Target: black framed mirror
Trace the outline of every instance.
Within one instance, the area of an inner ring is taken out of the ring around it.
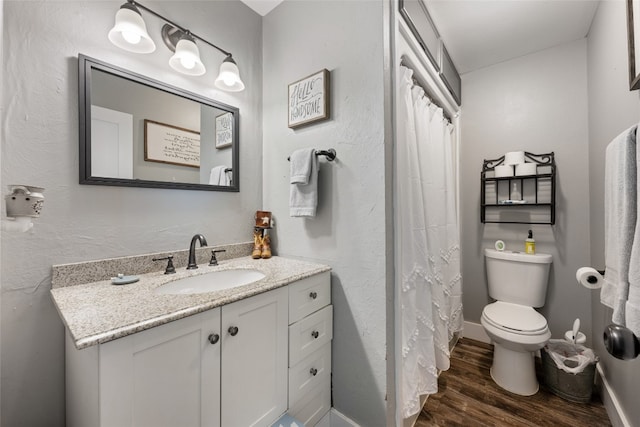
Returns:
[[[83,55],[79,55],[79,112],[80,184],[239,192],[239,109],[201,96]]]

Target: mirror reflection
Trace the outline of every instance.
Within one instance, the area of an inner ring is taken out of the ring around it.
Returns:
[[[173,87],[81,55],[80,68],[81,184],[115,185],[229,191],[238,191],[238,129],[239,111],[235,108]]]

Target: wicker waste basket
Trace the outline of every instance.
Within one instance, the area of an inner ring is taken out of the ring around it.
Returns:
[[[598,360],[592,350],[579,344],[575,344],[562,340],[552,340],[542,349],[543,378],[545,383],[553,393],[564,399],[575,402],[585,403],[590,402],[593,388],[596,364]]]

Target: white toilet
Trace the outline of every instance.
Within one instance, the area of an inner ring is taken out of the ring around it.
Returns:
[[[535,352],[543,347],[551,336],[546,319],[532,307],[543,307],[545,300],[549,269],[553,257],[549,254],[533,254],[485,249],[485,255],[489,295],[497,301],[485,306],[482,313],[481,323],[494,345],[494,352],[491,376],[499,386],[513,393],[526,396],[535,394],[539,388],[535,373]]]

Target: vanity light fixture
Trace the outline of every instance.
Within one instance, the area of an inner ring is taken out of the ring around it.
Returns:
[[[122,5],[116,14],[114,27],[109,31],[108,36],[109,40],[116,46],[128,51],[136,53],[150,53],[155,51],[155,44],[148,34],[145,23],[140,12],[133,2],[129,2]]]
[[[215,86],[220,89],[231,92],[243,91],[245,87],[240,77],[238,68],[230,52],[226,51],[168,19],[134,0],[128,0],[117,12],[115,25],[109,33],[109,40],[115,45],[127,51],[138,53],[149,53],[155,51],[155,44],[147,33],[145,24],[139,9],[143,10],[166,22],[161,31],[162,38],[166,46],[175,53],[169,60],[170,67],[183,74],[196,76],[203,75],[206,71],[205,67],[200,58],[199,51],[195,41],[196,39],[216,49],[226,55],[220,67],[219,75],[215,82]]]
[[[200,58],[198,48],[188,32],[183,34],[175,47],[175,52],[169,61],[170,66],[177,71],[184,74],[198,76],[204,74],[206,70]]]

